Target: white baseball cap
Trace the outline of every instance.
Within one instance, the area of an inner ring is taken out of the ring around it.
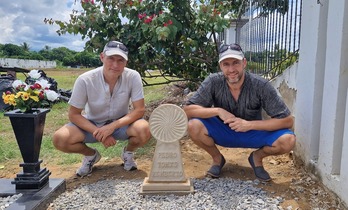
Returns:
[[[109,41],[104,47],[103,53],[107,56],[117,55],[121,56],[126,60],[128,61],[128,50],[126,46],[122,43],[117,41]]]
[[[229,58],[234,58],[239,60],[243,60],[244,56],[244,54],[241,47],[237,44],[231,44],[229,45],[225,44],[221,46],[219,50],[219,63],[223,60]]]

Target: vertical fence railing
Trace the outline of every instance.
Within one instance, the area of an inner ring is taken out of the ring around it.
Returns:
[[[244,18],[249,19],[248,23],[242,26],[238,42],[243,48],[248,59],[248,70],[255,73],[262,75],[267,78],[271,79],[282,73],[287,68],[297,61],[300,45],[300,33],[302,0],[284,0],[262,1],[252,0],[252,5],[243,16]]]

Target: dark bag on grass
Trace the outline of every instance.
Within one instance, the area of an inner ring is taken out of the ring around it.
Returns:
[[[59,98],[62,102],[63,101],[68,102],[71,96],[72,92],[69,88],[69,90],[61,89],[59,89],[58,91],[60,95]]]

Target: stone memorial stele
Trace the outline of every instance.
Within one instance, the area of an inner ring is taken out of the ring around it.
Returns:
[[[151,170],[149,176],[145,178],[140,191],[141,194],[188,194],[194,192],[193,186],[190,180],[185,177],[181,153],[181,149],[179,140],[186,135],[187,131],[188,122],[186,114],[179,106],[172,104],[162,104],[155,109],[150,116],[149,122],[150,126],[150,131],[152,135],[157,141]]]

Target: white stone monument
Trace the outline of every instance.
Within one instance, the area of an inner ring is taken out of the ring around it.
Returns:
[[[162,104],[154,110],[150,116],[149,122],[151,134],[157,140],[150,176],[145,178],[140,191],[141,194],[188,194],[194,192],[193,186],[190,180],[185,177],[181,153],[181,149],[179,140],[186,135],[188,122],[186,114],[179,106],[172,104]]]

